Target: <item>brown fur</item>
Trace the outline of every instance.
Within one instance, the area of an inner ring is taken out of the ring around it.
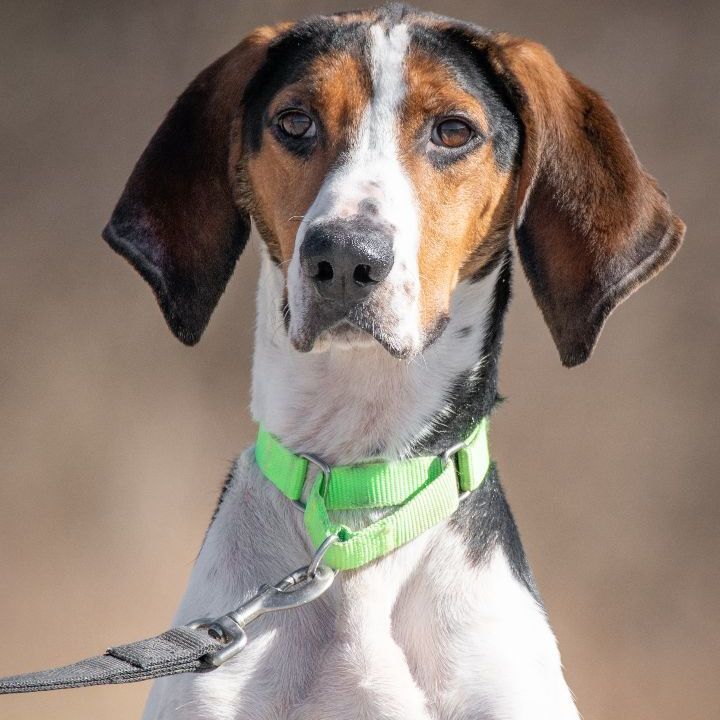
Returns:
[[[462,112],[474,120],[481,131],[488,132],[488,122],[483,106],[473,97],[460,88],[449,70],[438,63],[436,58],[419,52],[410,53],[406,61],[407,93],[399,126],[401,130],[401,159],[413,182],[419,207],[421,234],[419,261],[421,284],[421,321],[425,331],[431,331],[439,316],[448,313],[451,294],[458,281],[472,276],[497,252],[498,244],[507,242],[497,230],[498,226],[507,226],[509,193],[512,177],[498,168],[494,160],[491,141],[477,149],[468,157],[443,170],[435,169],[424,154],[417,152],[417,137],[424,138],[428,118]]]
[[[665,266],[679,246],[686,227],[670,209],[665,196],[641,166],[614,115],[599,95],[562,70],[544,47],[531,41],[499,33],[490,55],[497,71],[514,94],[525,129],[524,157],[519,176],[516,211],[526,210],[517,231],[519,253],[537,301],[556,342],[564,364],[574,365],[587,360],[606,318],[616,305]]]
[[[305,78],[298,83],[284,88],[272,102],[269,111],[270,116],[287,106],[311,108],[316,111],[323,124],[323,139],[308,160],[297,157],[280,146],[266,129],[261,151],[248,160],[247,170],[252,200],[252,213],[273,257],[286,269],[293,252],[298,224],[314,200],[331,166],[348,146],[370,97],[371,90],[368,72],[355,57],[345,52],[320,57],[311,65]]]
[[[562,70],[542,45],[504,34],[488,35],[435,17],[409,14],[407,20],[460,31],[486,58],[523,124],[524,144],[519,170],[500,171],[493,156],[491,141],[440,171],[425,157],[428,119],[463,111],[481,128],[489,126],[482,104],[462,90],[442,62],[415,49],[406,59],[407,94],[398,123],[401,159],[413,183],[420,212],[420,302],[422,327],[429,332],[448,311],[451,293],[459,280],[478,275],[505,246],[510,223],[515,219],[519,253],[536,298],[566,366],[586,360],[611,309],[667,264],[681,242],[685,226],[671,211],[663,193],[641,167],[615,117],[599,95]],[[348,148],[372,91],[368,69],[354,56],[339,50],[316,59],[302,80],[281,90],[271,103],[270,115],[287,106],[310,108],[319,118],[318,147],[305,159],[283,149],[266,128],[259,153],[243,158],[240,119],[244,88],[264,58],[268,44],[290,25],[258,30],[198,76],[174,106],[138,162],[104,235],[113,247],[130,260],[152,286],[173,331],[187,344],[197,342],[244,246],[253,216],[273,258],[284,268],[293,254],[297,227],[338,157]],[[345,15],[336,22],[372,21],[384,10]]]
[[[168,323],[179,339],[190,345],[198,341],[246,243],[250,228],[249,217],[235,206],[228,178],[231,125],[240,107],[245,86],[263,60],[269,42],[287,26],[282,25],[274,28],[264,27],[255,31],[199,75],[177,101],[155,134],[136,165],[110,221],[103,234],[111,246],[129,260],[153,288]]]

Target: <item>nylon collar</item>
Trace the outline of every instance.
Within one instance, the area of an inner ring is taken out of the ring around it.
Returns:
[[[329,536],[336,534],[340,539],[328,549],[323,562],[336,570],[346,570],[360,567],[391,552],[452,515],[464,494],[479,487],[486,476],[490,463],[487,433],[487,420],[483,419],[463,443],[448,450],[441,456],[421,456],[399,461],[329,467],[329,473],[319,473],[312,486],[304,512],[304,521],[309,536],[316,549]],[[297,503],[301,500],[310,460],[289,450],[274,436],[260,426],[255,449],[256,461],[264,476],[289,499]],[[384,508],[392,509],[387,515],[359,530],[331,521],[328,512],[338,510]]]

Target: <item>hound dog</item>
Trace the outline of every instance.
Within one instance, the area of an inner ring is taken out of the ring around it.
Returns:
[[[503,320],[510,296],[511,240],[566,367],[586,361],[612,308],[670,261],[685,231],[653,179],[643,170],[616,119],[601,97],[558,66],[543,45],[397,5],[258,29],[199,75],[178,99],[138,162],[103,236],[150,282],[172,331],[187,345],[197,343],[255,223],[262,241],[251,412],[286,448],[319,456],[331,465],[436,454],[459,441],[494,408]],[[338,717],[428,720],[579,718],[550,628],[494,465],[480,486],[451,517],[390,554],[358,570],[342,573],[329,593],[309,606],[254,624],[246,651],[213,673],[165,678],[153,686],[145,718],[333,720]],[[250,450],[235,461],[196,563],[176,621],[223,613],[251,595],[259,585],[307,562],[311,545],[296,509],[263,477]],[[378,510],[348,513],[356,527],[377,518]]]

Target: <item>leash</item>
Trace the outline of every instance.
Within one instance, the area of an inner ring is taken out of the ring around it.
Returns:
[[[335,539],[332,535],[320,547],[309,564],[291,573],[276,585],[263,585],[253,597],[236,609],[217,618],[202,618],[154,637],[110,648],[103,655],[85,659],[67,666],[15,676],[0,678],[0,694],[24,693],[108,684],[116,684],[148,680],[181,673],[210,671],[220,666],[243,649],[247,642],[246,627],[262,615],[298,607],[314,601],[327,591],[334,581],[335,571],[321,564],[323,555]]]
[[[148,639],[109,648],[103,655],[88,658],[67,666],[0,679],[0,694],[23,693],[148,680],[177,674],[212,671],[243,650],[247,642],[246,626],[265,614],[300,607],[320,598],[332,585],[338,570],[356,569],[389,553],[451,515],[467,494],[482,484],[490,464],[487,436],[487,422],[484,418],[466,440],[446,450],[442,455],[418,457],[400,461],[329,467],[314,455],[296,455],[283,446],[277,438],[261,427],[255,447],[256,462],[267,479],[302,511],[308,535],[317,549],[308,565],[299,568],[274,585],[264,585],[240,607],[217,618],[201,618]],[[328,513],[336,510],[386,508],[394,509],[358,532],[330,520]],[[305,505],[301,500],[310,465],[319,469]]]

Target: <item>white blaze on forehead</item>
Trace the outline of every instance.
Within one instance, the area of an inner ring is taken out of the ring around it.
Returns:
[[[406,91],[404,62],[409,42],[407,25],[398,25],[386,30],[383,26],[375,25],[370,28],[369,58],[373,90],[371,99],[364,111],[356,135],[351,141],[346,161],[325,180],[315,201],[306,215],[306,224],[320,218],[346,217],[356,213],[360,202],[368,196],[380,201],[380,219],[387,222],[400,221],[402,215],[415,214],[414,194],[409,180],[400,163],[398,149],[399,113]]]
[[[421,342],[421,333],[418,302],[419,287],[418,266],[419,228],[414,189],[399,159],[398,137],[400,129],[399,114],[406,92],[405,73],[405,58],[409,43],[409,33],[406,25],[397,25],[386,31],[384,27],[376,25],[371,28],[371,67],[373,83],[373,97],[361,126],[358,159],[360,173],[365,163],[378,172],[381,194],[381,219],[394,225],[393,251],[395,259],[393,268],[387,279],[389,304],[395,325],[393,331],[398,345],[418,347]]]
[[[397,137],[398,133],[397,120],[398,110],[404,98],[406,87],[404,77],[404,62],[409,40],[407,27],[403,25],[395,26],[387,32],[382,26],[375,25],[370,28],[371,43],[370,50],[371,73],[373,84],[373,96],[361,125],[358,146],[355,152],[369,155],[372,159],[397,160]]]
[[[299,264],[299,250],[308,228],[314,222],[351,217],[357,213],[362,200],[373,198],[378,209],[375,220],[390,230],[393,239],[394,265],[384,284],[383,307],[376,308],[388,323],[386,333],[394,345],[415,349],[421,345],[421,335],[418,300],[419,294],[418,262],[419,226],[415,194],[411,181],[400,161],[399,152],[400,113],[406,92],[405,61],[410,38],[407,26],[400,24],[390,28],[377,24],[369,28],[369,60],[373,89],[372,96],[362,115],[356,135],[351,141],[345,162],[328,176],[298,229],[294,255],[289,270],[289,298],[292,309],[291,332],[296,321],[302,323],[305,290]]]

